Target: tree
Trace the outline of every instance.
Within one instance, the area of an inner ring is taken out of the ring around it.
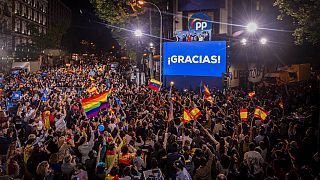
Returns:
[[[135,26],[138,22],[136,18],[139,15],[143,14],[145,9],[138,5],[137,0],[90,0],[95,9],[96,14],[103,20],[107,22],[108,24],[112,26],[112,32],[111,30],[113,36],[117,41],[126,51],[128,56],[133,59],[136,59],[137,42],[138,41],[134,40],[132,29],[133,31],[133,26]],[[139,16],[140,22],[144,22],[148,20],[142,18],[144,17]]]
[[[319,44],[320,40],[320,1],[318,0],[275,0],[274,5],[279,8],[280,14],[278,17],[279,20],[282,20],[284,16],[289,16],[293,18],[296,26],[293,35],[295,38],[297,44],[301,44],[304,42],[309,42],[313,44]]]

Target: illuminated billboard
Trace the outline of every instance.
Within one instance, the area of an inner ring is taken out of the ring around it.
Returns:
[[[226,72],[226,41],[205,41],[203,42],[168,42],[164,43],[163,66],[163,76],[206,76],[221,77],[222,73]]]

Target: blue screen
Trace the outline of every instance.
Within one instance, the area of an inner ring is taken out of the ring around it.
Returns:
[[[226,72],[226,41],[207,41],[205,42],[168,42],[164,43],[163,66],[163,74],[166,75],[194,76],[210,76],[221,77],[222,73]]]

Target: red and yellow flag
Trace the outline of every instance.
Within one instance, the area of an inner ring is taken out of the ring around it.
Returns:
[[[201,114],[201,111],[197,108],[196,107],[192,109],[191,108],[190,113],[191,117],[195,120],[198,119]]]
[[[182,122],[186,123],[187,122],[191,121],[192,120],[192,116],[191,116],[189,111],[185,109],[184,109]]]
[[[213,97],[212,97],[210,92],[206,85],[203,83],[204,93],[204,99],[209,102],[212,103],[214,103]]]
[[[268,115],[268,112],[266,111],[262,108],[258,106],[257,106],[254,113],[254,117],[260,118],[262,121],[265,120]]]
[[[89,80],[94,81],[95,79],[91,76],[89,76]]]
[[[251,91],[253,92],[249,92],[248,95],[251,99],[254,95],[255,97],[255,91]]]
[[[86,90],[86,92],[91,93],[99,94],[98,91],[98,89],[94,86],[95,87],[91,87]]]
[[[247,121],[248,113],[248,109],[244,108],[241,108],[240,111],[240,119],[243,121]]]

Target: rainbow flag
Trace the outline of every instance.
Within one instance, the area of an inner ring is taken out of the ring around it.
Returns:
[[[91,118],[97,116],[102,106],[101,105],[108,102],[108,97],[110,97],[112,92],[112,89],[107,90],[109,91],[104,92],[89,98],[82,99],[81,104],[82,102],[82,106],[86,114],[87,118]]]
[[[260,118],[262,121],[265,120],[268,115],[268,112],[266,111],[262,108],[258,106],[257,106],[254,113],[254,117]]]
[[[150,89],[157,91],[159,91],[162,85],[162,83],[161,82],[154,79],[151,79],[148,86]]]
[[[242,108],[240,110],[240,119],[243,121],[247,121],[248,113],[248,109]]]

